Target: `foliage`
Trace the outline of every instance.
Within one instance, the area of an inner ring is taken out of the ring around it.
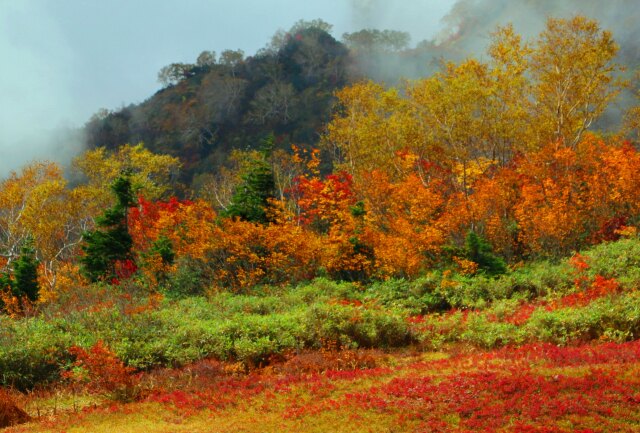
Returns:
[[[133,368],[125,366],[121,361],[100,339],[88,350],[75,346],[70,347],[69,352],[75,359],[70,370],[63,373],[65,377],[77,382],[85,383],[91,390],[106,393],[112,399],[125,402],[133,400],[139,392],[139,376],[135,375]]]
[[[33,243],[31,239],[27,239],[21,249],[19,258],[13,262],[13,279],[12,288],[15,296],[19,297],[26,296],[28,300],[33,302],[37,300],[39,295],[38,272],[38,262],[35,256],[35,251],[33,247]]]
[[[84,244],[82,248],[84,255],[81,259],[83,274],[89,279],[94,282],[100,279],[112,280],[117,278],[117,263],[133,259],[131,251],[133,243],[128,227],[128,208],[135,203],[131,181],[127,176],[123,175],[117,178],[111,186],[117,201],[113,208],[107,209],[101,217],[97,219],[96,223],[99,228],[84,234]]]
[[[268,222],[267,211],[269,200],[273,198],[275,194],[275,188],[274,175],[270,165],[267,161],[273,148],[273,137],[271,134],[263,143],[261,151],[260,158],[251,161],[246,173],[242,177],[242,182],[237,186],[236,190],[231,199],[231,203],[222,215],[231,218],[239,218],[245,221],[260,223],[264,223]]]
[[[496,275],[505,273],[507,270],[505,261],[493,254],[491,246],[481,237],[471,230],[467,235],[465,242],[465,252],[468,259],[477,264],[479,270],[484,271],[490,275]]]

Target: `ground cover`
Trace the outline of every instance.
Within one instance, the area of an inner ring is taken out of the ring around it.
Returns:
[[[501,432],[634,432],[640,428],[640,342],[588,344],[571,347],[560,347],[550,344],[533,344],[487,351],[458,347],[454,350],[428,353],[361,351],[327,351],[303,354],[248,373],[239,373],[232,364],[204,361],[179,370],[157,372],[146,377],[145,393],[137,402],[123,403],[102,400],[86,401],[75,409],[68,407],[54,416],[43,416],[32,423],[7,429],[7,433],[105,431],[140,432],[300,432],[330,431],[343,432]],[[342,360],[351,357],[352,364]]]

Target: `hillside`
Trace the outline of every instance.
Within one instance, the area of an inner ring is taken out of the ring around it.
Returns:
[[[231,149],[256,149],[263,138],[271,133],[276,135],[278,148],[289,150],[292,143],[309,147],[316,146],[324,126],[330,119],[334,101],[334,92],[350,82],[349,70],[351,61],[346,47],[327,32],[330,26],[321,22],[300,22],[268,47],[248,58],[240,51],[223,51],[217,59],[215,53],[203,52],[195,65],[173,64],[161,70],[160,79],[166,86],[143,103],[96,115],[86,126],[88,148],[102,146],[113,150],[126,143],[135,144],[143,142],[150,151],[178,157],[183,164],[183,180],[189,182],[195,174],[210,171],[226,162]]]

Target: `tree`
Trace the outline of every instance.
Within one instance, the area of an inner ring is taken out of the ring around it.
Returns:
[[[19,258],[13,262],[13,289],[14,295],[20,297],[25,296],[31,301],[37,301],[39,292],[38,277],[38,268],[39,262],[36,258],[33,244],[33,240],[30,238],[23,244]]]
[[[80,259],[83,274],[93,282],[103,279],[112,279],[116,277],[116,265],[118,261],[132,260],[132,239],[129,233],[127,217],[129,207],[135,204],[134,196],[131,181],[127,175],[121,175],[112,183],[111,188],[117,201],[113,207],[105,211],[103,215],[96,219],[97,230],[85,232],[84,237],[85,244],[81,247],[85,255]]]
[[[357,32],[343,34],[343,39],[350,48],[358,53],[363,52],[370,55],[372,51],[399,51],[407,48],[410,41],[410,34],[406,32],[391,30],[364,29]]]
[[[273,137],[271,134],[264,142],[260,153],[260,157],[253,160],[250,165],[247,172],[242,178],[242,182],[236,190],[232,198],[231,203],[223,215],[232,218],[236,217],[246,221],[264,223],[268,222],[267,209],[270,199],[274,198],[275,194],[275,185],[273,171],[268,159],[273,149]]]
[[[197,67],[210,67],[216,64],[216,55],[215,51],[202,51],[197,58],[196,63]]]
[[[162,68],[158,73],[158,79],[159,83],[166,87],[176,84],[183,80],[195,75],[194,69],[194,65],[190,64],[180,63],[173,63]]]
[[[75,189],[87,197],[96,208],[94,215],[109,205],[112,196],[109,187],[123,172],[127,172],[133,189],[149,199],[155,200],[168,197],[170,191],[176,187],[175,182],[181,163],[177,158],[167,155],[154,153],[145,148],[143,143],[132,146],[128,144],[123,145],[113,152],[101,147],[86,152],[73,161],[73,168],[87,181]]]
[[[55,285],[57,270],[59,263],[75,256],[82,237],[82,233],[93,216],[91,211],[93,207],[82,196],[79,190],[72,190],[68,188],[61,169],[57,164],[48,162],[33,162],[26,166],[18,173],[13,173],[0,183],[0,255],[7,261],[3,263],[5,270],[10,268],[10,264],[19,257],[23,245],[30,238],[37,258],[43,263],[42,275],[51,286]]]
[[[505,273],[507,269],[504,260],[494,254],[493,254],[491,245],[484,239],[471,230],[467,235],[465,245],[466,258],[477,264],[479,269],[490,275],[496,275]]]
[[[602,31],[597,22],[581,16],[577,16],[570,20],[550,18],[547,22],[546,29],[541,33],[531,60],[531,74],[535,84],[534,94],[536,101],[537,120],[543,146],[548,141],[559,141],[568,146],[575,147],[583,134],[605,110],[610,102],[618,95],[622,84],[614,75],[622,69],[614,60],[619,48],[610,31]]]

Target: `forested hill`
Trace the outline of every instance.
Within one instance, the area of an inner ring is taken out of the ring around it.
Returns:
[[[401,76],[416,77],[425,75],[441,53],[429,44],[409,49],[409,33],[389,30],[365,30],[343,35],[343,42],[336,40],[330,33],[332,25],[319,20],[297,22],[288,32],[278,31],[265,48],[248,57],[241,51],[226,50],[219,54],[209,51],[202,52],[194,64],[174,63],[163,68],[157,76],[163,88],[143,103],[129,106],[116,111],[100,111],[85,126],[86,148],[104,147],[114,149],[126,143],[135,144],[142,142],[150,151],[179,157],[183,165],[182,180],[188,184],[199,174],[213,172],[226,162],[232,149],[250,150],[259,148],[262,140],[273,132],[277,149],[291,150],[291,144],[303,147],[315,147],[333,111],[335,90],[365,78],[392,83]]]
[[[317,142],[322,128],[330,118],[334,91],[349,82],[349,64],[347,48],[328,33],[330,26],[319,21],[300,22],[287,33],[279,34],[270,45],[253,56],[245,58],[242,51],[224,51],[218,56],[212,52],[203,52],[194,64],[171,64],[160,71],[159,80],[165,87],[143,103],[126,107],[118,111],[98,113],[86,124],[87,144],[89,148],[101,146],[112,149],[126,143],[143,142],[150,151],[179,157],[183,164],[183,180],[188,182],[196,173],[209,171],[223,163],[229,151],[234,148],[246,149],[257,148],[267,134],[274,133],[277,147],[288,149],[291,143],[310,146]]]

